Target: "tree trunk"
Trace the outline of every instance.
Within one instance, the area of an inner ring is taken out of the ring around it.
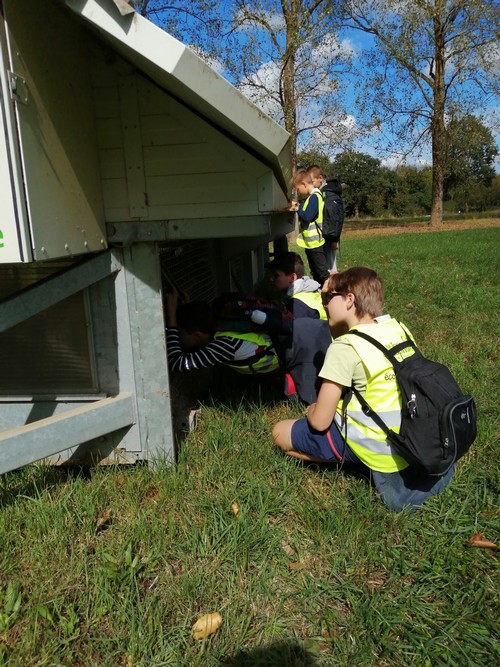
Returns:
[[[446,4],[445,0],[436,0],[434,19],[434,36],[435,42],[434,69],[430,72],[434,82],[433,88],[434,102],[431,125],[433,174],[432,175],[432,197],[430,221],[430,226],[438,226],[442,224],[444,183],[445,145],[445,125],[444,121],[445,99],[445,59],[446,35],[445,20]]]
[[[298,21],[300,2],[294,0],[290,5],[283,3],[283,9],[286,26],[286,47],[283,56],[283,64],[280,83],[280,92],[281,102],[284,113],[284,119],[285,129],[291,134],[291,156],[293,169],[295,169],[297,164],[297,126],[296,107],[295,88],[296,64],[295,57],[298,46]]]

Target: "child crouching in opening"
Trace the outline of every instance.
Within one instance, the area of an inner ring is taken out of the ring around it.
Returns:
[[[323,301],[328,317],[328,323],[334,336],[343,331],[330,345],[320,375],[322,382],[316,403],[308,407],[306,419],[280,421],[273,428],[273,442],[286,454],[305,461],[334,463],[341,462],[364,466],[370,469],[373,481],[387,506],[396,511],[421,505],[427,498],[440,492],[448,485],[453,473],[453,466],[445,476],[439,478],[418,472],[408,466],[407,462],[394,452],[385,434],[362,409],[354,394],[347,404],[345,425],[342,419],[342,396],[353,385],[391,429],[399,430],[401,418],[401,397],[391,364],[381,351],[360,337],[346,334],[351,329],[362,330],[389,348],[407,339],[407,331],[389,315],[382,315],[384,291],[382,281],[374,270],[363,267],[354,267],[345,271],[331,275],[322,292]]]
[[[274,374],[290,374],[299,399],[307,404],[313,403],[317,397],[318,375],[331,339],[326,321],[299,319],[293,323],[292,333],[287,337],[281,337],[278,350],[277,340],[273,340],[264,330],[246,333],[234,331],[216,331],[214,315],[210,305],[204,302],[189,302],[178,307],[178,292],[174,289],[166,297],[166,323],[167,355],[170,371],[187,371],[221,365],[241,374],[270,376]]]

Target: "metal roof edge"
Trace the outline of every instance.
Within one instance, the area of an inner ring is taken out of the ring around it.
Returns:
[[[174,95],[227,134],[246,146],[272,168],[283,188],[287,192],[291,166],[288,162],[290,134],[263,112],[231,84],[208,65],[188,47],[145,18],[134,12],[123,15],[114,0],[57,0],[92,25],[122,55],[132,62],[161,87]]]

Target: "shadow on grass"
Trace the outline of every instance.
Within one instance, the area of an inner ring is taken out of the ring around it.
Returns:
[[[3,475],[0,486],[0,508],[7,507],[16,501],[21,496],[28,498],[38,498],[45,489],[52,488],[66,482],[70,473],[65,469],[41,465],[40,466],[33,465],[23,467]]]
[[[285,400],[284,387],[284,374],[250,375],[239,374],[224,368],[219,368],[217,374],[216,380],[210,389],[210,398],[213,403],[231,409],[238,409],[242,404],[261,405],[273,405]]]
[[[298,642],[287,641],[274,643],[268,646],[247,651],[239,651],[232,657],[223,659],[219,666],[223,667],[311,667],[317,664],[317,659],[306,650]]]
[[[29,465],[1,476],[0,491],[0,509],[15,503],[19,497],[36,498],[48,489],[64,484],[71,479],[83,478],[87,480],[92,478],[93,466],[62,466],[40,465]]]

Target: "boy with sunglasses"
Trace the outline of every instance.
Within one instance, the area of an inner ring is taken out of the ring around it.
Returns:
[[[322,290],[322,298],[334,340],[327,353],[320,375],[323,381],[316,402],[308,408],[306,419],[280,421],[273,429],[273,441],[286,454],[305,461],[358,464],[370,469],[372,479],[384,502],[395,511],[419,506],[430,496],[441,492],[448,484],[453,474],[453,466],[444,477],[436,477],[421,473],[409,467],[407,462],[393,451],[383,431],[362,408],[354,393],[348,398],[344,416],[342,400],[350,386],[354,386],[389,426],[398,431],[401,418],[401,397],[391,364],[377,348],[360,337],[346,334],[351,328],[365,332],[389,348],[405,340],[409,332],[390,316],[382,314],[384,291],[382,282],[376,272],[366,267],[354,267],[340,273],[332,274]]]

